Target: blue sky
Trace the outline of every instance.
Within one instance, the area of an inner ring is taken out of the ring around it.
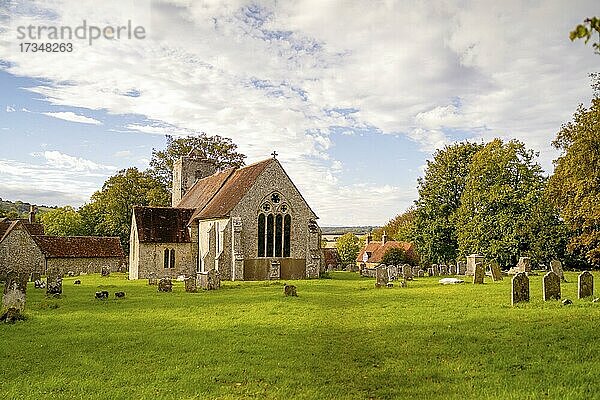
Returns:
[[[588,74],[598,70],[599,57],[581,42],[570,43],[567,32],[598,9],[594,1],[469,2],[347,1],[247,2],[243,1],[61,2],[10,1],[0,3],[0,197],[40,204],[81,206],[117,170],[131,166],[146,168],[153,148],[164,148],[164,134],[185,135],[201,132],[231,137],[251,163],[268,157],[273,150],[325,225],[382,224],[411,205],[417,196],[416,182],[435,149],[459,140],[487,141],[495,137],[520,139],[540,154],[538,161],[548,173],[557,154],[550,144],[561,124],[569,120],[579,103],[588,104],[591,95]],[[19,26],[80,26],[85,19],[87,25],[118,27],[129,22],[146,30],[144,39],[90,40],[72,39],[73,53],[20,53]]]

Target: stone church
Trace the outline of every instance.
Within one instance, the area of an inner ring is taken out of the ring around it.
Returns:
[[[212,161],[191,153],[175,162],[173,173],[172,207],[133,207],[130,246],[129,279],[148,278],[152,272],[156,277],[185,275],[189,276],[215,269],[223,280],[254,280],[318,278],[321,266],[321,231],[316,221],[317,217],[275,157],[240,168],[230,168],[219,172]]]

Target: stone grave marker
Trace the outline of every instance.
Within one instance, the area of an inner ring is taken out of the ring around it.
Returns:
[[[435,276],[434,275],[434,269],[432,268],[428,268],[427,273],[429,277]]]
[[[449,274],[448,268],[447,265],[440,265],[440,275],[441,275],[445,276]]]
[[[185,291],[189,293],[193,293],[197,292],[197,278],[193,276],[191,276],[184,280],[185,284]]]
[[[108,291],[97,291],[99,292],[95,292],[95,298],[99,300],[104,300],[108,299],[109,293]]]
[[[417,276],[420,277],[424,277],[424,271],[420,269],[418,272]]]
[[[473,278],[473,284],[482,284],[484,283],[485,269],[483,263],[477,263],[475,267]]]
[[[60,296],[62,293],[62,272],[57,268],[51,268],[47,270],[46,293],[47,295]]]
[[[412,280],[413,278],[412,267],[408,264],[404,264],[402,267],[402,275],[404,279],[408,280]]]
[[[431,276],[438,276],[439,274],[439,268],[437,264],[433,264],[431,267],[433,271],[433,275]]]
[[[156,285],[158,284],[158,280],[155,273],[154,272],[150,272],[149,274],[148,281],[148,285]]]
[[[549,271],[544,275],[542,284],[543,288],[543,297],[544,301],[555,300],[560,300],[561,296],[560,278],[554,271]]]
[[[125,296],[125,292],[121,292],[123,291],[119,292],[115,292],[115,297],[118,298],[124,298]]]
[[[33,272],[32,274],[31,272],[31,282],[35,282],[36,281],[41,280],[41,274],[37,272]]]
[[[106,277],[110,276],[110,268],[106,266],[103,266],[101,269],[101,275],[102,277]]]
[[[512,287],[511,300],[512,306],[520,302],[529,302],[529,279],[524,271],[519,273],[515,274],[512,280]]]
[[[165,277],[165,278],[160,279],[158,283],[158,291],[161,292],[172,292],[172,286],[173,286],[172,282],[170,278]]]
[[[493,260],[490,263],[490,267],[493,281],[499,281],[503,280],[502,273],[499,265],[497,261]]]
[[[456,275],[457,273],[457,267],[454,265],[450,265],[449,268],[449,274],[452,275]]]
[[[203,290],[215,290],[220,288],[220,276],[216,270],[212,269],[207,272],[202,272],[198,274],[198,279]]]
[[[297,289],[295,285],[289,285],[285,284],[284,287],[284,296],[289,297],[298,297],[297,293]]]
[[[530,273],[531,271],[531,265],[530,258],[528,257],[520,257],[518,262],[517,264],[516,271],[519,272],[523,272]]]
[[[14,270],[10,270],[6,273],[5,284],[2,299],[2,304],[0,316],[0,321],[11,323],[20,320],[24,319],[23,314],[25,306],[27,285],[30,275],[28,272],[23,272]]]
[[[37,289],[41,289],[46,288],[46,282],[45,282],[41,280],[36,280],[34,283],[34,288]]]
[[[415,266],[412,268],[412,272],[413,276],[418,276],[419,272],[422,269],[418,266]]]
[[[457,264],[457,270],[456,274],[459,275],[465,275],[466,273],[466,263],[462,261],[459,261]]]
[[[483,263],[485,258],[481,255],[477,254],[472,254],[468,256],[467,257],[467,261],[466,266],[465,275],[474,275],[475,271],[475,267],[477,263]]]
[[[593,275],[588,271],[583,271],[578,277],[578,298],[580,299],[588,297],[593,295]]]
[[[550,267],[552,272],[556,273],[559,277],[561,281],[565,281],[563,267],[562,269],[562,264],[560,261],[556,260],[552,260],[550,263]]]
[[[398,267],[393,265],[391,265],[386,268],[388,268],[388,272],[389,280],[392,281],[397,280],[398,276]]]
[[[378,288],[385,287],[389,281],[389,279],[387,267],[383,266],[379,266],[381,267],[376,268],[376,280],[375,287]]]

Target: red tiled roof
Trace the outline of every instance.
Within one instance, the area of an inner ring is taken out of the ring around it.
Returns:
[[[46,236],[31,236],[44,255],[49,258],[100,258],[115,257],[124,258],[124,253],[118,237],[68,237]]]
[[[190,208],[152,207],[144,207],[136,206],[133,210],[139,241],[143,243],[150,243],[154,242],[163,243],[188,243],[191,241],[187,225],[191,217],[195,210]]]
[[[183,197],[176,206],[179,208],[188,208],[201,209],[205,207],[208,203],[221,188],[230,176],[235,170],[235,168],[230,168],[214,174],[208,177],[198,180]]]
[[[365,262],[372,263],[378,263],[382,262],[382,258],[387,251],[392,248],[400,248],[405,251],[406,254],[414,254],[414,244],[406,242],[390,241],[386,241],[386,243],[382,245],[382,242],[371,242],[360,251],[357,257],[356,262],[363,262],[363,256],[365,252],[369,253],[369,259]]]
[[[198,207],[191,219],[199,218],[203,219],[224,217],[228,215],[231,211],[254,184],[259,176],[274,159],[272,158],[232,171],[228,176],[206,205],[202,208]]]
[[[2,218],[0,221],[0,242],[19,222],[23,226],[30,235],[44,235],[44,229],[42,223],[29,223],[28,220],[24,219],[10,220],[6,218]]]

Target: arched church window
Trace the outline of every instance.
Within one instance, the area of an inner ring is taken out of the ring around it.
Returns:
[[[289,214],[284,216],[284,232],[283,237],[284,235],[283,248],[283,257],[290,257],[290,253],[291,243],[290,244],[291,236],[291,217]]]
[[[171,268],[175,268],[175,249],[171,249],[170,252],[170,262],[169,267]]]
[[[275,192],[267,196],[260,204],[259,209],[258,220],[257,251],[258,257],[290,257],[291,251],[291,210],[284,198],[280,193]]]
[[[170,257],[169,253],[169,249],[165,249],[164,252],[163,264],[165,269],[169,268],[169,257]]]
[[[264,257],[265,255],[265,215],[261,213],[258,218],[258,257]]]
[[[281,214],[277,214],[275,218],[275,257],[282,257],[282,248],[283,236],[282,238],[283,230],[283,218]]]
[[[266,256],[269,257],[273,257],[274,243],[273,244],[274,232],[274,218],[273,214],[269,214],[267,217],[267,221],[266,244]]]

